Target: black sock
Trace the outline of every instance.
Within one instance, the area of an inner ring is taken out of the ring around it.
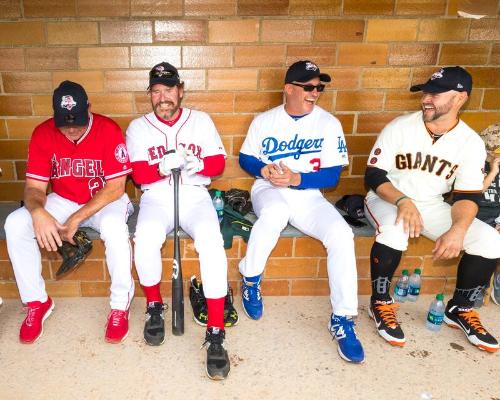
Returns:
[[[464,253],[458,265],[457,280],[456,287],[452,301],[455,304],[465,308],[470,308],[481,293],[487,286],[491,277],[496,267],[497,259],[488,259],[480,256]]]
[[[371,249],[370,260],[372,287],[372,300],[389,300],[390,298],[389,292],[391,280],[401,260],[402,252],[380,243],[375,242]]]

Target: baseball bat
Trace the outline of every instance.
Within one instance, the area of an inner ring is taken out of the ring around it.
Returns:
[[[178,168],[172,170],[172,174],[174,182],[174,253],[172,273],[172,333],[177,336],[184,335],[184,307],[183,284],[180,250],[179,225],[179,181],[180,169]]]

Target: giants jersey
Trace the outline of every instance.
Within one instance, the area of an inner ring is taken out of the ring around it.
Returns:
[[[451,130],[435,141],[427,130],[422,118],[422,112],[417,112],[396,118],[383,129],[376,142],[368,159],[368,166],[376,167],[387,171],[387,177],[396,188],[409,197],[418,201],[425,201],[438,199],[453,188],[455,192],[482,192],[483,178],[482,170],[486,156],[484,144],[479,136],[469,127],[462,120]]]
[[[53,117],[35,128],[29,146],[26,175],[27,179],[32,179],[51,183],[52,191],[65,198],[80,204],[86,204],[96,192],[104,186],[106,181],[119,177],[128,175],[132,172],[122,132],[118,125],[107,117],[97,114],[90,114],[88,129],[76,143],[64,136],[54,124]]]
[[[133,169],[136,162],[147,162],[150,166],[157,165],[168,151],[174,149],[178,150],[187,149],[200,159],[209,156],[220,155],[227,156],[219,135],[214,124],[209,115],[204,112],[183,108],[179,120],[171,127],[160,121],[154,112],[145,115],[132,121],[129,126],[126,133],[127,144]],[[212,180],[208,177],[200,174],[188,175],[185,170],[181,170],[181,184],[208,186]],[[141,189],[145,190],[163,182],[170,184],[170,180],[161,179],[153,183],[141,185]]]
[[[316,105],[311,113],[296,120],[291,117],[284,109],[283,104],[259,115],[254,119],[241,149],[242,154],[253,156],[266,164],[282,162],[295,173],[309,173],[324,168],[348,165],[348,155],[344,136],[340,122],[330,114]]]

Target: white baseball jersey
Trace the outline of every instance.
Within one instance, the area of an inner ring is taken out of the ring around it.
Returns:
[[[316,105],[311,113],[296,120],[291,117],[284,109],[284,104],[267,111],[254,118],[240,152],[255,157],[266,164],[282,162],[294,172],[309,173],[324,168],[348,164],[348,156],[344,136],[340,122],[333,116]]]
[[[220,154],[225,156],[226,153],[219,135],[213,122],[207,113],[183,107],[180,119],[171,127],[159,121],[154,112],[145,115],[132,121],[127,130],[127,145],[131,163],[145,161],[150,165],[156,165],[169,150],[175,149],[179,150],[184,148],[189,150],[200,159],[206,157]],[[181,184],[209,186],[211,178],[200,174],[188,176],[185,170],[181,170]],[[143,190],[170,180],[161,179],[161,181],[142,185],[141,189]]]
[[[407,196],[417,201],[441,200],[443,195],[453,189],[457,192],[482,192],[483,178],[482,170],[486,156],[484,144],[480,138],[468,125],[461,121],[451,130],[435,141],[425,126],[421,111],[399,117],[390,122],[381,132],[368,158],[368,166],[375,167],[387,171],[387,177],[396,188]]]

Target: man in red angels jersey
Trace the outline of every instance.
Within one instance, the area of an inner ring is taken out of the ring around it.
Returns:
[[[33,343],[42,335],[44,322],[54,308],[54,303],[45,290],[39,246],[48,251],[56,251],[63,241],[73,242],[73,236],[79,227],[91,227],[99,232],[106,248],[106,260],[111,279],[111,311],[108,318],[105,337],[108,342],[115,343],[122,341],[128,333],[128,310],[134,291],[134,284],[131,274],[131,251],[128,228],[126,222],[132,208],[125,190],[126,176],[132,172],[122,134],[117,124],[107,117],[90,113],[87,95],[83,87],[74,82],[63,81],[53,94],[54,116],[35,128],[29,146],[24,197],[24,206],[9,215],[5,224],[8,251],[13,267],[22,302],[27,304],[27,315],[21,326],[19,339],[23,343]],[[53,193],[46,194],[49,182]]]
[[[163,303],[160,293],[160,282],[162,274],[161,249],[167,235],[174,228],[173,183],[170,170],[181,167],[179,198],[179,219],[182,229],[193,238],[195,248],[199,255],[202,280],[208,308],[208,319],[206,336],[207,350],[207,373],[211,379],[225,379],[230,367],[227,352],[224,348],[224,301],[227,291],[227,262],[217,216],[206,187],[214,176],[220,175],[224,170],[226,154],[218,133],[210,117],[206,113],[181,107],[181,103],[184,93],[184,86],[175,67],[164,61],[151,69],[148,89],[153,111],[131,122],[127,130],[127,144],[133,169],[132,177],[143,191],[135,236],[135,262],[140,282],[146,296],[147,306],[144,334],[145,341],[151,345],[161,345],[165,339]]]

